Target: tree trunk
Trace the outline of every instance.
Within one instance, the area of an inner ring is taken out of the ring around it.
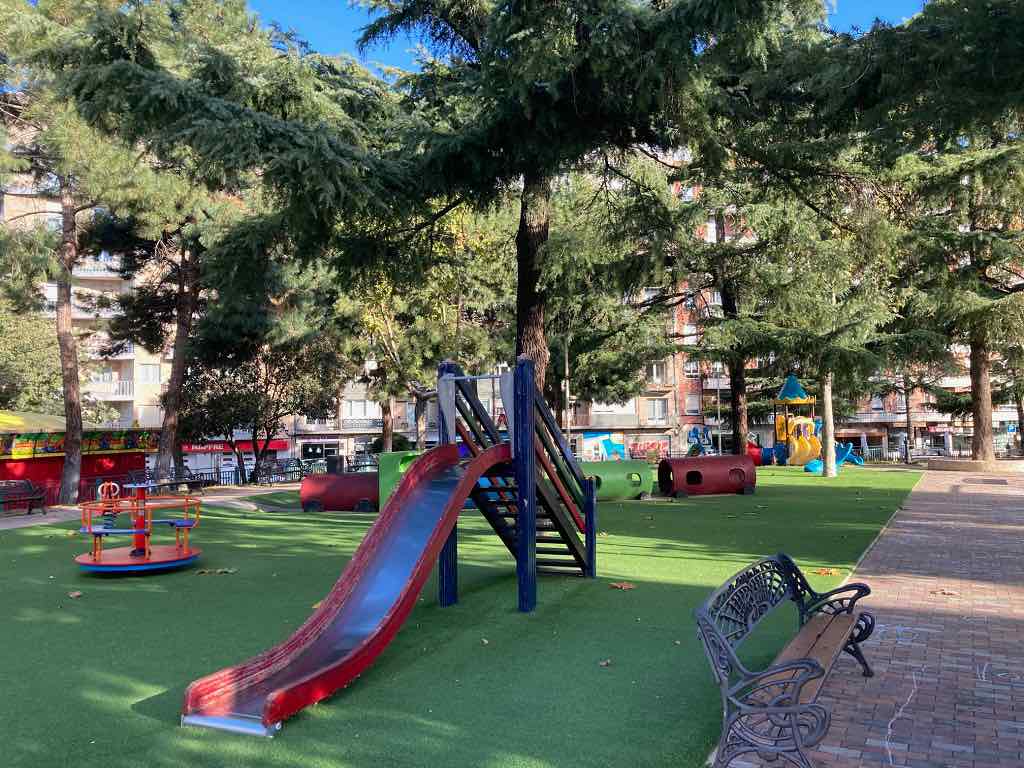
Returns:
[[[64,458],[59,499],[60,504],[77,504],[81,470],[82,426],[81,393],[77,342],[73,328],[72,285],[72,271],[78,260],[78,250],[74,200],[69,191],[61,184],[62,228],[60,250],[61,269],[57,281],[56,327],[62,376],[65,422]]]
[[[393,439],[394,433],[393,414],[394,398],[390,395],[381,403],[382,411],[382,452],[391,452],[393,449]]]
[[[912,464],[912,458],[911,454],[913,437],[913,426],[911,404],[912,387],[908,379],[905,376],[903,389],[905,401],[907,437],[906,448],[905,461],[908,465]]]
[[[239,483],[243,485],[247,483],[247,478],[244,459],[244,453],[234,441],[229,441],[229,443],[235,456],[238,468],[238,475]]]
[[[837,477],[835,434],[832,391],[833,381],[833,375],[830,371],[822,377],[820,382],[822,410],[822,427],[823,477]]]
[[[259,429],[259,423],[254,423],[250,429],[252,449],[254,460],[254,464],[252,472],[249,476],[249,482],[255,484],[259,483],[260,475],[260,456],[258,439]]]
[[[184,461],[184,457],[180,442],[176,442],[173,451],[173,461],[175,469],[175,473],[177,477],[183,476],[185,467]]]
[[[415,393],[414,398],[414,412],[416,435],[416,449],[422,451],[426,449],[427,416],[428,412],[429,399]]]
[[[733,455],[745,455],[746,451],[747,437],[749,432],[745,370],[746,360],[732,361],[728,366],[731,393],[730,400],[730,415],[732,428],[733,446]]]
[[[972,402],[973,434],[972,441],[972,459],[979,461],[995,461],[992,422],[992,400],[990,374],[990,349],[984,332],[977,331],[971,336],[970,351],[970,371]]]
[[[162,396],[164,413],[157,455],[157,469],[160,473],[169,471],[174,463],[175,451],[178,442],[177,438],[182,389],[186,368],[187,345],[191,330],[195,299],[194,271],[189,252],[183,248],[179,268],[175,336],[173,344],[172,365],[166,393]]]
[[[543,393],[546,370],[550,355],[544,327],[545,298],[539,288],[542,271],[544,251],[548,240],[550,215],[550,180],[540,173],[528,172],[524,176],[524,186],[521,198],[521,213],[516,239],[517,269],[517,316],[516,355],[523,354],[532,359],[535,365],[535,377],[538,389]]]
[[[745,454],[749,426],[747,404],[746,378],[745,374],[747,359],[741,356],[726,361],[730,383],[730,419],[732,428],[733,452],[736,456]],[[738,302],[734,285],[729,281],[719,277],[719,292],[721,296],[723,316],[727,319],[736,319],[738,315]],[[720,211],[716,215],[716,239],[720,242],[724,242],[725,234],[725,215]]]
[[[1018,443],[1018,451],[1021,456],[1024,456],[1024,429],[1024,394],[1019,391],[1015,391],[1014,399],[1016,407],[1018,420],[1016,436]]]

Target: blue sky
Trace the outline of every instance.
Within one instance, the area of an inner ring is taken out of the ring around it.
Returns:
[[[330,55],[345,52],[355,54],[355,41],[361,28],[369,18],[365,9],[350,6],[346,0],[250,0],[250,7],[259,14],[264,22],[276,21],[283,27],[293,29],[317,50]],[[898,23],[920,10],[924,0],[829,0],[835,8],[830,21],[835,28],[844,30],[854,26],[867,28],[877,16],[892,23]],[[383,63],[407,67],[411,65],[413,41],[397,39],[389,47],[368,52],[362,59],[367,64]]]

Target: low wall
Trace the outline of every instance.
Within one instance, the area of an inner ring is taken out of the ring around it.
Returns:
[[[931,470],[994,473],[998,474],[1019,473],[1024,474],[1024,460],[1011,459],[988,461],[977,461],[968,459],[928,458],[927,469]]]

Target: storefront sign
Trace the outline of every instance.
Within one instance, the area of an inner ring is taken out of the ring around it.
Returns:
[[[231,453],[232,449],[229,443],[225,441],[213,441],[202,443],[182,443],[182,453]],[[268,450],[288,450],[288,441],[283,439],[273,439],[268,442],[259,440],[261,446],[266,444]],[[253,442],[249,440],[236,441],[237,448],[243,452],[253,452]]]

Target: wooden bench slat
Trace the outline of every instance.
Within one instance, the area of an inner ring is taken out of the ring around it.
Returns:
[[[840,614],[836,615],[818,614],[814,616],[802,627],[800,631],[782,650],[774,661],[773,665],[808,658],[818,662],[826,672],[824,676],[808,682],[801,690],[800,703],[810,703],[814,701],[854,628],[860,611],[858,611],[851,614]],[[793,673],[782,673],[778,679],[789,679]]]

